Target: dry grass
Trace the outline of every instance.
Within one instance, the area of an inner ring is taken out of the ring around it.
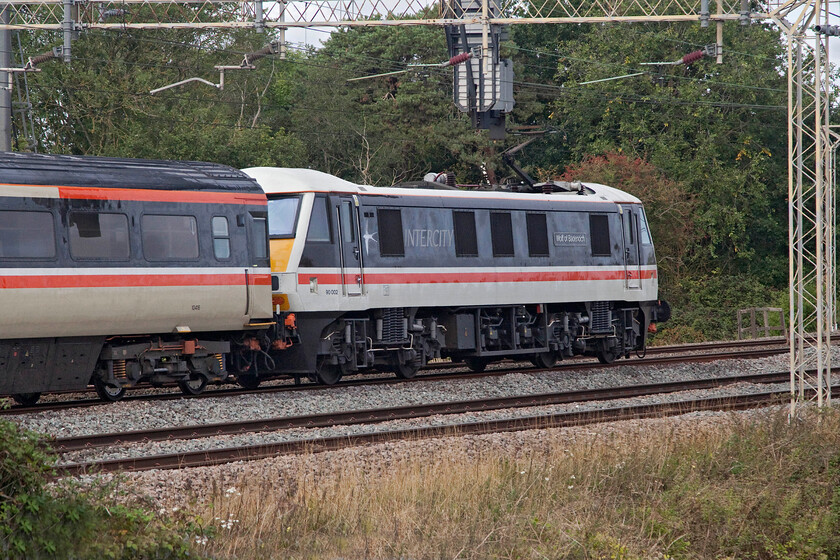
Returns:
[[[196,552],[217,558],[675,558],[840,558],[840,414],[831,413],[790,426],[782,413],[768,416],[728,416],[718,429],[661,431],[643,428],[581,439],[573,445],[503,451],[497,445],[469,458],[443,452],[391,461],[383,471],[366,464],[346,464],[317,477],[304,471],[279,484],[261,480],[258,472],[231,487],[219,487],[201,517],[207,544],[198,544]]]

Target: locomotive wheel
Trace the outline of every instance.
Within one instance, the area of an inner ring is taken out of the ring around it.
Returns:
[[[556,354],[550,351],[535,354],[530,360],[535,367],[539,368],[550,369],[556,364],[557,358]]]
[[[124,396],[126,391],[124,387],[117,386],[108,384],[97,376],[94,379],[94,386],[98,395],[103,401],[110,402],[116,402],[121,400]]]
[[[327,357],[321,356],[317,358],[316,373],[316,378],[321,384],[328,385],[335,385],[341,378],[343,376],[344,370],[343,366],[339,364],[338,365],[330,364]]]
[[[601,364],[609,364],[613,363],[618,356],[618,351],[615,349],[606,349],[606,342],[600,346],[596,352],[596,356]]]
[[[180,380],[178,383],[179,387],[183,394],[188,395],[197,395],[203,392],[207,385],[207,378],[201,374],[195,373],[191,373],[188,379]]]
[[[479,373],[485,371],[486,368],[490,361],[485,358],[473,357],[464,357],[464,362],[467,367],[474,372]]]
[[[261,381],[257,375],[251,374],[241,374],[236,377],[237,382],[242,388],[250,390],[256,389],[260,384]]]
[[[403,379],[410,379],[415,377],[420,368],[419,360],[400,364],[398,360],[394,359],[392,363],[392,368],[397,377]]]
[[[13,400],[17,403],[23,406],[32,406],[36,404],[42,394],[38,392],[32,393],[26,393],[16,394],[12,395]]]

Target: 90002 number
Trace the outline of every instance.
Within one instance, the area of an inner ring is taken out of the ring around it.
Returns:
[[[339,294],[339,290],[337,289],[328,289],[326,290],[325,291],[326,295],[337,295]]]

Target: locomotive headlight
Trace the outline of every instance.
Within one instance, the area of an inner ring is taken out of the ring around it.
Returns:
[[[310,287],[310,292],[314,294],[318,294],[318,278],[316,277],[310,277],[309,283]]]

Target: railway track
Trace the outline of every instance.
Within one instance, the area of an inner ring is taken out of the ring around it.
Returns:
[[[649,357],[620,360],[608,365],[576,359],[558,363],[551,371],[598,369],[606,367],[615,367],[631,365],[665,365],[688,362],[705,362],[726,359],[754,359],[786,353],[788,349],[786,345],[778,345],[784,339],[776,339],[770,343],[763,341],[744,341],[746,345],[729,342],[698,345],[686,345],[666,347],[657,347],[655,354],[670,354],[681,350],[695,352],[731,348],[743,349],[735,352],[716,352],[678,356]],[[534,374],[548,370],[531,366],[516,366],[517,362],[509,362],[514,367],[478,372],[445,373],[453,369],[465,369],[464,364],[444,364],[448,367],[431,367],[424,370],[414,378],[405,380],[392,376],[384,377],[369,375],[361,375],[339,382],[335,387],[388,384],[424,381],[470,379],[507,375],[511,373]],[[231,388],[206,391],[198,395],[187,397],[180,393],[170,393],[146,395],[129,395],[120,402],[173,400],[185,398],[201,398],[325,389],[324,385],[312,383],[296,385],[289,384],[265,386],[254,389]],[[83,407],[108,405],[98,399],[42,402],[30,407],[14,406],[0,410],[0,415],[33,413]]]
[[[58,468],[65,475],[124,470],[170,469],[197,466],[207,466],[242,460],[251,460],[285,454],[331,450],[369,443],[467,433],[477,434],[574,425],[623,419],[671,415],[700,410],[734,410],[771,404],[789,396],[789,390],[766,391],[753,395],[690,400],[674,403],[620,407],[582,412],[569,412],[512,419],[415,428],[401,430],[217,449],[134,458],[67,464]],[[789,380],[789,371],[769,374],[755,374],[713,379],[579,391],[386,408],[381,409],[192,426],[57,439],[49,442],[58,453],[99,447],[145,442],[189,439],[299,428],[315,428],[340,425],[370,424],[392,420],[422,418],[428,416],[581,402],[610,400],[716,387],[743,382],[762,384],[785,382]]]

